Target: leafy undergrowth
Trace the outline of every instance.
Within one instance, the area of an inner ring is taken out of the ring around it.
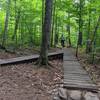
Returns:
[[[54,67],[50,67],[50,69],[41,68],[37,69],[36,67],[38,67],[32,63],[24,64],[12,65],[0,67],[0,100],[52,100],[52,91],[60,86],[63,81],[63,73],[62,60],[57,59],[59,60],[54,60],[50,62],[53,66]]]

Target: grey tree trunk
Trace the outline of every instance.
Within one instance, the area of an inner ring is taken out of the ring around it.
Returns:
[[[41,48],[40,55],[40,59],[39,63],[42,65],[48,65],[48,51],[49,37],[47,36],[50,36],[51,27],[52,13],[52,0],[46,0],[45,3],[45,13],[43,26],[42,31],[42,39]]]
[[[70,18],[70,12],[68,12],[68,24],[67,28],[68,34],[68,47],[71,47],[71,31]]]
[[[6,38],[8,30],[9,17],[10,13],[10,0],[6,0],[6,4],[7,4],[6,10],[5,23],[4,30],[2,38],[2,47],[5,47],[6,43]]]
[[[55,28],[54,41],[54,46],[55,48],[58,42],[58,38],[57,25],[57,21],[58,21],[57,17],[57,13],[56,12],[55,19]]]
[[[84,3],[83,5],[84,1],[82,0],[80,0],[79,9],[79,32],[78,41],[78,45],[82,46],[82,42],[83,38],[82,34],[83,22],[82,15],[83,11],[82,13],[83,9]]]
[[[53,46],[54,38],[54,32],[55,20],[56,8],[56,0],[54,0],[53,3],[53,4],[52,17],[52,22],[51,35],[51,48]]]
[[[93,42],[93,50],[92,63],[94,64],[95,53],[96,45],[96,37],[97,31],[99,27],[100,23],[100,15],[97,22],[97,23],[94,30],[93,38],[91,42],[92,44]]]
[[[76,57],[78,57],[78,50],[79,46],[82,46],[83,36],[83,31],[82,33],[83,27],[83,10],[85,2],[84,0],[79,0],[79,31],[77,44],[76,51]]]
[[[12,39],[15,40],[16,48],[17,46],[17,32],[19,25],[20,16],[20,12],[19,9],[15,18],[15,21],[14,32]]]
[[[89,43],[90,38],[90,34],[91,24],[91,9],[89,9],[89,13],[88,24],[88,31],[87,36],[86,49],[86,53],[90,53],[92,51],[92,47]]]

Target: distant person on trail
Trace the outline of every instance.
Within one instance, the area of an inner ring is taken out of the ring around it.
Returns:
[[[91,41],[92,43],[91,39],[88,39],[87,41],[87,45],[86,52],[88,53],[92,51],[92,45]]]
[[[61,36],[61,46],[64,47],[65,45],[65,39],[63,33]]]
[[[56,32],[55,37],[55,48],[57,46],[58,42],[58,34]]]

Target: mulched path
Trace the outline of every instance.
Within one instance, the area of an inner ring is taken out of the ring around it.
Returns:
[[[37,66],[32,63],[24,64],[13,65],[0,67],[0,100],[52,100],[52,91],[60,86],[59,82],[60,83],[62,83],[63,79],[63,73],[62,60],[57,59],[59,60],[54,60],[50,62],[53,66],[49,69],[42,68],[42,67],[38,69],[36,68]]]

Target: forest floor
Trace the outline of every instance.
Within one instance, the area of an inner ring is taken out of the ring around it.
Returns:
[[[56,89],[60,87],[60,86],[63,81],[63,73],[62,60],[58,59],[59,60],[54,60],[49,62],[54,66],[52,68],[46,69],[42,67],[39,69],[35,68],[38,66],[36,66],[32,63],[23,64],[13,65],[6,66],[0,67],[0,100],[52,100],[53,93]]]
[[[58,60],[53,60],[49,62],[54,66],[49,68],[51,69],[46,69],[42,67],[39,69],[35,68],[38,67],[32,63],[28,63],[13,65],[6,66],[0,67],[0,100],[52,100],[53,94],[57,89],[63,85],[63,61],[60,59],[56,59]],[[84,69],[88,72],[90,76],[99,87],[100,85],[100,63],[96,63],[95,65],[90,64],[88,61],[86,53],[80,52],[78,58]],[[37,49],[27,49],[23,50],[19,50],[15,53],[7,53],[3,51],[0,54],[0,59],[3,59],[17,57],[27,55],[35,54],[39,53],[39,50]],[[52,48],[48,51],[51,52],[53,52],[61,49],[57,48]],[[75,53],[75,50],[72,51]]]

